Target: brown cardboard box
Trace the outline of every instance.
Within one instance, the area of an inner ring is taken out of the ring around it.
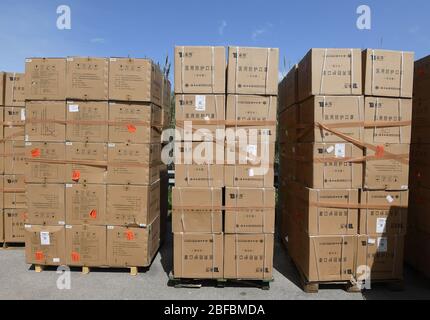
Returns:
[[[171,105],[172,91],[171,83],[168,79],[163,77],[162,96],[162,101],[161,108],[162,106],[163,110],[167,110],[170,109]]]
[[[408,225],[412,227],[417,230],[430,234],[430,216],[428,213],[430,209],[430,189],[419,187],[418,186],[413,188],[410,192],[410,196],[408,218]]]
[[[5,92],[5,74],[4,72],[0,72],[0,106],[4,106]]]
[[[234,164],[253,165],[257,166],[261,164],[267,164],[273,167],[275,160],[275,143],[269,143],[261,142],[253,141],[255,142],[248,141],[247,144],[244,144],[239,141],[237,142],[231,142],[227,141],[226,144],[225,154],[226,164]]]
[[[107,266],[107,230],[105,226],[75,225],[66,225],[65,229],[66,247],[66,262],[68,266],[77,266],[98,267]]]
[[[3,130],[4,126],[4,107],[2,106],[0,106],[0,121],[2,124],[0,127],[0,139],[3,143],[4,141],[4,128]]]
[[[25,90],[25,73],[6,73],[5,84],[5,100],[4,105],[10,107],[14,106],[15,107],[25,107],[25,97],[26,99]]]
[[[258,48],[236,47],[228,47],[228,53],[229,57],[228,64],[227,78],[228,82],[226,91],[230,94],[245,94],[278,95],[278,85],[279,75],[278,71],[279,61],[279,49],[275,48]]]
[[[216,129],[225,129],[225,95],[191,95],[177,94],[175,98],[176,99],[175,108],[176,130],[179,136],[175,136],[175,141],[201,141],[205,140],[205,135],[213,141],[216,136]],[[206,124],[199,121],[211,121],[211,124]],[[190,122],[185,129],[185,121]],[[193,128],[187,129],[191,124]]]
[[[430,93],[428,89],[430,85],[430,56],[421,59],[415,62],[414,67],[415,70],[414,75],[414,100],[417,98],[430,99]]]
[[[163,164],[160,167],[160,246],[164,244],[168,234],[167,229],[167,225],[169,213],[169,178],[168,169],[167,165]]]
[[[411,144],[410,167],[410,184],[413,186],[418,186],[430,189],[430,144],[421,143],[417,144]]]
[[[225,193],[225,206],[226,204],[224,231],[225,233],[246,234],[269,233],[275,233],[275,207],[276,203],[275,198],[275,188],[226,188]]]
[[[63,226],[47,226],[25,225],[25,241],[26,263],[29,264],[40,265],[55,266],[66,265],[65,227]]]
[[[65,186],[62,184],[27,184],[26,187],[28,215],[26,223],[38,225],[65,225]]]
[[[107,184],[126,184],[149,185],[158,180],[159,178],[159,172],[158,168],[160,155],[159,149],[160,151],[160,145],[119,144],[110,143],[108,146],[108,165]]]
[[[26,136],[26,141],[45,141],[62,142],[66,140],[66,126],[65,122],[66,118],[66,106],[65,102],[57,101],[26,101],[26,122],[25,126]]]
[[[380,237],[372,235],[360,235],[358,238],[357,263],[357,267],[364,266],[370,268],[370,280],[392,280],[403,279],[404,236],[394,235]]]
[[[279,107],[278,112],[280,113],[294,104],[298,103],[298,65],[294,65],[278,86],[279,102]]]
[[[345,142],[345,139],[335,134],[320,128],[315,124],[321,124],[329,126],[334,125],[333,129],[354,139],[361,141],[363,140],[363,126],[361,123],[364,119],[364,96],[314,96],[299,104],[300,120],[300,124],[306,128],[299,130],[300,142],[324,142],[328,143],[339,142]],[[350,126],[344,127],[344,124],[354,123]],[[343,125],[343,127],[335,127],[338,125]]]
[[[3,180],[5,179],[0,179],[0,189],[2,193],[2,196],[0,196],[0,212],[3,213],[4,205],[4,195],[3,197],[4,189],[4,182]]]
[[[413,106],[412,139],[412,143],[430,143],[430,137],[428,128],[430,127],[430,98],[423,98],[422,96],[426,94],[424,91],[421,93],[415,93],[413,101]],[[427,92],[429,90],[426,88]]]
[[[3,243],[4,241],[4,214],[2,209],[0,212],[0,243]]]
[[[67,66],[66,81],[67,85],[66,90],[66,95],[67,99],[90,100],[108,100],[109,62],[108,58],[92,58],[88,57],[84,58],[76,57],[69,57],[67,60]]]
[[[173,233],[222,233],[223,229],[223,216],[222,212],[223,192],[221,188],[188,188],[174,187],[172,190],[172,227]]]
[[[176,94],[186,93],[197,94],[225,94],[226,88],[226,53],[224,47],[209,47],[176,46],[175,49],[175,70],[174,81]]]
[[[25,109],[24,107],[20,107],[14,106],[15,107],[10,107],[6,106],[8,107],[4,107],[4,121],[7,123],[4,125],[8,126],[9,122],[13,127],[20,127],[24,126],[26,118],[26,114]]]
[[[107,226],[107,259],[109,267],[146,267],[150,265],[159,248],[160,238],[160,227],[159,216],[151,225],[150,225],[145,228],[129,228],[114,226]]]
[[[176,165],[185,164],[196,164],[200,165],[215,164],[223,164],[224,158],[224,142],[222,141],[215,142],[211,141],[195,142],[189,142],[176,142],[174,147],[175,149],[175,157],[174,161]]]
[[[193,165],[179,164],[175,166],[175,187],[212,187],[219,188],[224,187],[224,166],[215,164],[216,165]]]
[[[224,238],[224,278],[228,279],[261,280],[269,280],[273,279],[273,272],[274,238],[274,234],[226,234]]]
[[[224,238],[223,234],[202,234],[174,233],[174,269],[173,273],[176,278],[207,279],[220,279],[224,277]]]
[[[370,124],[375,121],[378,122],[389,122],[394,124],[401,121],[412,121],[412,99],[392,99],[388,98],[366,97],[364,113],[365,117],[365,122]],[[364,131],[364,142],[372,144],[390,143],[399,144],[411,144],[411,124],[405,126],[381,127],[366,127]]]
[[[65,191],[65,220],[67,225],[79,225],[83,224],[88,225],[106,225],[107,221],[106,204],[106,185],[88,184],[67,184]]]
[[[147,59],[117,58],[110,58],[109,67],[109,100],[119,101],[146,102],[151,102],[161,106],[161,98],[162,76],[161,71],[158,66],[154,64],[151,60]]]
[[[6,159],[5,150],[5,143],[0,141],[0,175],[2,175],[4,174],[5,166],[5,157]]]
[[[107,185],[107,225],[126,226],[134,226],[145,227],[151,224],[160,214],[160,182],[158,181],[149,186]]]
[[[298,100],[302,101],[313,95],[362,95],[362,68],[361,53],[360,49],[311,49],[298,65]]]
[[[405,235],[407,230],[408,211],[409,191],[362,191],[361,198],[361,204],[367,207],[360,210],[360,225],[359,232],[360,234],[385,235]],[[379,206],[381,206],[388,206],[385,208]],[[371,207],[375,204],[375,208]]]
[[[4,238],[6,243],[25,243],[25,229],[24,227],[27,214],[27,209],[4,209]]]
[[[25,134],[24,126],[5,126],[4,129],[4,140],[15,141],[24,141],[24,132]]]
[[[66,59],[62,58],[34,58],[30,59],[26,59],[25,80],[25,86],[26,100],[49,100],[53,101],[58,100],[65,100],[66,96]]]
[[[368,49],[363,51],[363,70],[364,94],[368,96],[378,96],[408,98],[412,98],[414,71],[414,53],[410,52]]]
[[[56,143],[48,142],[50,143],[38,142],[25,142],[25,156],[27,165],[25,167],[26,183],[64,183],[66,179],[65,174],[65,164],[61,163],[65,158],[65,143]],[[61,162],[59,163],[49,163],[52,160]]]
[[[226,187],[241,187],[260,188],[264,188],[273,187],[274,183],[274,171],[273,167],[268,167],[263,164],[263,166],[241,165],[226,165],[224,171],[225,176],[224,177]]]
[[[154,104],[137,104],[115,103],[110,102],[109,105],[109,142],[150,143],[160,143],[161,137],[159,130],[154,126],[160,126],[162,119],[162,109]]]
[[[27,207],[26,202],[26,197],[25,190],[26,192],[25,179],[25,175],[5,175],[3,178],[4,183],[3,184],[3,196],[4,202],[3,207],[10,209],[22,209]]]
[[[66,142],[66,160],[75,162],[66,164],[65,168],[66,180],[67,183],[88,183],[105,184],[107,177],[107,169],[108,151],[107,144],[103,143],[68,142]]]
[[[108,142],[108,102],[76,102],[68,101],[66,115],[67,120],[66,131],[66,140],[69,141],[92,142]]]
[[[300,143],[295,146],[298,163],[296,171],[298,181],[310,188],[321,189],[357,189],[362,187],[363,167],[363,163],[357,163],[343,162],[349,159],[358,159],[363,157],[363,150],[354,145],[349,143],[313,143],[315,144]]]
[[[278,115],[278,131],[279,139],[278,139],[280,143],[293,143],[297,142],[299,137],[298,132],[297,124],[299,124],[299,105],[295,104],[284,110]]]
[[[366,148],[366,156],[373,157],[366,160],[365,166],[364,187],[365,189],[376,190],[408,190],[409,170],[409,164],[405,160],[409,158],[410,148],[410,144],[386,144],[378,146],[377,152]],[[393,157],[400,156],[402,159],[384,159],[384,157]]]
[[[4,174],[24,174],[26,165],[25,164],[25,145],[24,141],[6,141],[4,144],[4,155],[5,153],[4,162]]]

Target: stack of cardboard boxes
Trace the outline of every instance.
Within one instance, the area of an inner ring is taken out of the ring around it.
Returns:
[[[427,57],[415,62],[414,91],[412,136],[410,178],[410,202],[408,224],[408,230],[406,246],[406,261],[428,277],[430,277],[430,217],[429,213],[430,177],[430,137],[429,133],[430,123],[430,57]]]
[[[2,124],[0,136],[0,171],[1,177],[0,188],[2,192],[0,210],[0,243],[4,242],[7,244],[20,244],[24,243],[24,220],[27,212],[25,195],[24,162],[24,137],[25,107],[24,74],[20,73],[0,73],[0,117]]]
[[[281,229],[283,237],[287,240],[290,253],[299,269],[309,282],[349,281],[362,276],[363,271],[374,280],[402,279],[403,238],[406,230],[406,219],[408,199],[408,168],[411,119],[412,67],[414,55],[410,53],[375,50],[367,50],[362,53],[357,49],[312,49],[280,84],[280,122],[280,208],[282,212]]]
[[[230,47],[228,51],[229,62],[226,82],[226,53],[224,47],[177,47],[175,51],[176,134],[175,159],[175,187],[173,191],[174,272],[174,278],[271,280],[272,276],[275,208],[274,172],[273,167],[276,136],[276,115],[278,68],[279,54],[277,49],[248,48]]]
[[[117,58],[35,58],[26,60],[26,94],[27,120],[25,128],[26,182],[28,213],[26,224],[26,262],[37,265],[64,265],[84,267],[127,267],[134,268],[149,265],[158,249],[160,234],[160,162],[161,148],[160,135],[162,116],[162,97],[163,77],[158,66],[148,59]]]

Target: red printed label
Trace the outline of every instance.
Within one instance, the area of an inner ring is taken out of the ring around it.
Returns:
[[[72,175],[72,180],[75,181],[79,181],[80,177],[80,171],[78,170],[73,170]]]
[[[136,128],[134,125],[130,124],[128,125],[127,126],[128,132],[131,133],[135,133],[137,129]]]
[[[76,252],[72,252],[71,257],[73,262],[79,262],[80,260],[80,254]]]
[[[133,241],[135,239],[135,235],[134,234],[131,230],[127,230],[126,233],[126,237],[128,241]]]
[[[44,255],[43,252],[39,251],[38,250],[35,254],[35,257],[37,261],[42,261],[44,259]]]
[[[31,155],[33,158],[40,157],[41,153],[41,150],[38,148],[34,148],[36,149],[31,150]]]
[[[90,212],[90,216],[92,219],[96,219],[97,217],[97,212],[95,209]]]
[[[383,157],[385,152],[384,146],[377,146],[376,149],[376,157],[379,158]]]

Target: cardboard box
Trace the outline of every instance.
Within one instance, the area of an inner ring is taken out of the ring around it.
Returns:
[[[226,165],[224,171],[224,178],[226,187],[239,187],[262,188],[266,188],[273,187],[274,183],[274,171],[273,167],[268,167],[263,164],[262,166],[242,165]]]
[[[370,125],[374,122],[388,122],[392,124],[403,121],[412,121],[412,99],[394,99],[388,98],[366,97],[364,113],[365,117],[365,122]],[[404,126],[378,127],[365,127],[364,134],[364,142],[372,144],[390,143],[397,144],[411,144],[411,124]]]
[[[201,142],[176,142],[174,148],[175,153],[174,162],[176,165],[185,164],[208,165],[209,164],[224,164],[224,141],[219,141],[215,142],[209,141],[205,141]]]
[[[0,127],[0,139],[3,143],[4,141],[4,129],[3,129],[5,124],[4,123],[4,107],[2,106],[0,106],[0,121],[2,124]]]
[[[160,229],[159,216],[152,224],[145,228],[129,228],[114,226],[107,226],[107,259],[109,267],[147,267],[150,265],[158,250],[160,241]]]
[[[77,225],[68,225],[65,227],[66,249],[66,262],[68,266],[75,266],[98,267],[107,266],[107,230],[105,226]]]
[[[363,51],[363,70],[364,92],[366,96],[394,97],[405,98],[412,98],[414,71],[414,53],[410,52],[368,49]]]
[[[109,105],[109,142],[120,143],[118,142],[141,143],[160,143],[161,139],[161,135],[158,126],[161,126],[162,120],[162,109],[154,104],[137,104],[115,103],[110,102]]]
[[[159,67],[155,63],[148,59],[118,58],[110,58],[109,67],[109,100],[135,102],[152,102],[159,106],[161,106],[162,75]]]
[[[163,109],[164,110],[168,110],[171,108],[172,92],[171,82],[167,78],[163,77],[162,96],[162,102],[161,106]]]
[[[28,215],[26,223],[37,225],[65,225],[65,186],[62,184],[27,184],[26,187]]]
[[[278,139],[280,143],[293,143],[297,142],[299,137],[297,124],[299,124],[300,115],[299,110],[299,105],[295,104],[281,112],[278,116]]]
[[[107,193],[105,185],[89,184],[67,184],[65,191],[65,219],[67,225],[79,225],[83,224],[88,225],[106,225],[107,221],[107,214],[106,210],[107,206],[106,201],[106,195]]]
[[[41,141],[64,142],[66,139],[66,106],[65,102],[57,101],[26,101],[26,121],[25,125],[26,137],[26,141]]]
[[[385,144],[377,147],[376,151],[370,149],[366,149],[366,157],[372,157],[366,160],[365,165],[364,188],[372,190],[408,190],[409,170],[409,164],[406,159],[409,159],[410,149],[410,144]],[[400,159],[393,159],[396,157],[400,157]]]
[[[4,72],[0,72],[0,106],[4,106],[5,92],[5,74]]]
[[[66,89],[66,95],[67,99],[90,100],[108,100],[109,62],[108,58],[72,57],[67,58]]]
[[[2,115],[4,122],[2,128],[2,135],[4,140],[15,141],[23,141],[24,139],[25,127],[24,129],[25,113],[25,109],[20,107],[3,107],[0,111],[4,111],[4,115]]]
[[[103,143],[68,142],[66,144],[66,160],[72,162],[65,165],[66,183],[88,183],[105,184],[107,179],[107,169],[108,151],[107,144]]]
[[[66,140],[69,141],[92,142],[108,142],[108,102],[76,102],[68,101],[66,115],[67,120],[66,131]]]
[[[228,52],[229,58],[228,63],[227,78],[228,82],[226,91],[230,94],[245,94],[272,95],[276,96],[278,93],[278,85],[279,75],[278,71],[279,61],[279,49],[275,48],[257,48],[235,47],[229,47]]]
[[[303,101],[311,96],[318,95],[362,95],[362,66],[361,53],[360,49],[311,49],[298,65],[298,100]]]
[[[27,207],[26,200],[26,196],[25,175],[5,175],[3,178],[3,200],[4,198],[3,208],[12,209],[22,209]]]
[[[423,98],[424,92],[422,93],[415,93],[413,101],[412,138],[412,143],[430,143],[430,137],[428,128],[430,127],[430,98]]]
[[[64,183],[66,179],[65,174],[65,164],[63,163],[65,159],[65,143],[39,142],[25,142],[25,153],[26,165],[25,167],[26,183]],[[51,163],[52,159],[54,162]]]
[[[430,189],[425,188],[421,187],[414,187],[410,192],[410,196],[408,218],[408,225],[416,230],[418,230],[430,234],[430,216],[428,213],[430,209]]]
[[[160,246],[164,244],[168,234],[167,229],[167,224],[169,217],[169,205],[170,207],[169,199],[170,195],[169,194],[169,178],[168,169],[167,165],[163,164],[160,167]]]
[[[175,278],[206,279],[220,279],[224,277],[224,238],[223,234],[202,234],[174,233],[174,253],[174,268],[173,273]]]
[[[430,99],[430,93],[428,89],[430,82],[430,56],[421,59],[415,62],[414,67],[415,71],[414,72],[414,100],[417,98]]]
[[[4,140],[15,141],[24,141],[24,132],[25,134],[24,126],[5,126],[4,129]]]
[[[25,225],[25,243],[26,263],[28,264],[52,266],[60,266],[66,264],[65,230],[64,226],[47,226]]]
[[[363,141],[363,125],[361,124],[364,119],[364,96],[314,96],[301,103],[298,108],[300,113],[300,124],[305,127],[299,130],[300,142],[324,142],[328,143],[341,142],[347,142],[342,137],[321,128],[316,124],[321,124],[330,127],[339,132],[359,141]]]
[[[29,59],[26,59],[25,76],[25,86],[26,100],[48,100],[52,101],[59,100],[65,100],[66,96],[66,59],[62,58],[33,58]]]
[[[175,187],[212,187],[219,188],[224,187],[224,170],[225,170],[223,165],[195,165],[179,164],[175,166]]]
[[[360,224],[359,233],[367,235],[405,235],[407,230],[408,213],[409,191],[362,191],[361,196],[361,204],[365,206],[365,208],[360,210]],[[374,209],[371,205],[375,205]]]
[[[25,164],[25,145],[24,141],[6,141],[4,144],[4,174],[24,174],[26,165]]]
[[[357,189],[362,187],[363,171],[363,164],[359,162],[345,162],[349,159],[359,159],[363,157],[363,150],[354,145],[349,143],[316,143],[312,144],[304,143],[300,143],[295,146],[297,165],[296,172],[298,181],[310,188],[319,189]]]
[[[158,181],[149,186],[107,185],[107,215],[106,217],[108,225],[125,226],[134,226],[145,227],[151,224],[160,214],[160,182]]]
[[[380,237],[372,235],[360,235],[358,238],[357,261],[357,267],[364,266],[368,267],[370,270],[370,280],[394,280],[403,279],[404,249],[404,236],[394,235]]]
[[[279,101],[279,105],[278,112],[280,113],[291,106],[298,102],[298,65],[294,65],[278,86]]]
[[[275,197],[275,188],[232,188],[227,187],[225,190],[225,207],[226,205],[225,215],[224,232],[230,234],[242,234],[275,233],[275,208],[276,204]]]
[[[410,165],[410,179],[409,179],[411,186],[415,187],[417,186],[426,188],[430,188],[430,144],[421,143],[417,144],[411,144]]]
[[[225,95],[206,95],[176,94],[175,110],[176,128],[177,133],[175,137],[175,141],[204,141],[205,139],[214,140],[217,129],[225,129]],[[207,125],[205,121],[209,121]],[[185,122],[189,122],[189,124],[185,124]],[[192,126],[191,129],[187,127]]]
[[[25,107],[25,100],[26,96],[25,91],[25,73],[6,73],[5,78],[5,98],[4,105],[10,107],[14,106],[15,107]]]
[[[222,212],[223,196],[223,192],[221,188],[188,188],[174,187],[172,190],[172,229],[173,233],[222,233],[223,229],[223,216]]]
[[[274,234],[226,234],[224,238],[224,278],[229,279],[258,280],[273,280],[273,266],[274,244]]]
[[[4,195],[0,196],[0,212],[3,213],[4,205],[4,196],[2,196]],[[3,194],[4,192],[4,186],[3,182],[4,183],[3,179],[0,179],[0,189]],[[1,219],[3,218],[1,217],[0,217]]]
[[[264,164],[268,165],[272,167],[275,161],[275,143],[271,143],[252,141],[254,142],[249,141],[245,144],[240,142],[231,142],[227,141],[225,149],[225,158],[226,164],[233,164],[252,165],[256,166]]]
[[[25,229],[24,227],[27,214],[27,209],[4,209],[4,239],[6,243],[25,243]]]
[[[4,241],[4,215],[3,210],[1,210],[0,215],[0,242],[3,243]]]
[[[226,90],[226,53],[224,47],[208,47],[177,46],[175,49],[175,72],[174,76],[175,92],[177,94],[225,94]]]

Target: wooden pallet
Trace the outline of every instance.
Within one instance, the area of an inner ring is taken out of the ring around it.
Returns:
[[[0,243],[0,250],[20,250],[25,249],[25,243],[10,243],[4,242],[6,243]]]
[[[139,270],[143,270],[147,269],[146,267],[142,268],[136,267],[112,268],[106,267],[70,267],[68,268],[72,271],[78,271],[82,273],[83,275],[87,275],[91,273],[91,271],[110,270],[128,270],[131,276],[136,276],[139,274]],[[37,265],[33,265],[36,273],[40,273],[44,271],[52,271],[57,269],[59,267],[51,266]]]
[[[174,277],[171,272],[169,276],[169,281],[168,285],[177,288],[184,288],[199,289],[205,286],[215,287],[219,288],[230,287],[245,287],[258,288],[264,290],[270,290],[270,283],[274,281],[274,279],[266,280],[260,280],[238,279],[226,279],[222,278],[216,279],[194,279],[178,278]]]

